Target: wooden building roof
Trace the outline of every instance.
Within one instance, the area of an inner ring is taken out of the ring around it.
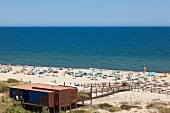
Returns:
[[[9,88],[21,89],[26,90],[32,90],[42,92],[53,92],[48,90],[54,90],[52,91],[57,90],[63,90],[70,89],[74,89],[77,87],[67,86],[59,86],[46,84],[32,83],[30,84],[24,84],[16,86],[10,86]]]

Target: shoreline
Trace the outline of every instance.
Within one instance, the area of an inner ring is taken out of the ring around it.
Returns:
[[[69,68],[76,69],[88,69],[93,68],[99,70],[110,70],[117,71],[115,70],[126,71],[141,72],[143,72],[143,69],[139,70],[131,69],[126,69],[112,68],[102,68],[88,67],[69,67],[65,66],[67,67],[63,66],[58,67],[60,66],[50,66],[40,65],[36,65],[35,67],[39,67],[39,66],[44,67],[59,68],[63,67],[69,69]],[[167,72],[165,73],[170,73],[170,71],[155,71],[147,70],[147,72],[163,73]],[[26,65],[30,67],[34,67],[34,66],[33,65],[29,65],[25,64],[25,65],[24,64],[20,65],[15,64],[11,64],[9,65],[12,66],[24,66]],[[1,65],[5,65],[6,66],[10,64],[7,64],[1,64],[0,62]]]
[[[53,78],[52,73],[46,73],[41,75],[35,72],[35,71],[39,69],[41,70],[44,69],[48,70],[49,67],[37,67],[35,68],[37,69],[33,71],[37,74],[33,75],[27,75],[22,72],[21,74],[20,70],[22,70],[23,66],[20,65],[16,66],[10,66],[11,67],[12,67],[12,71],[5,73],[0,73],[0,80],[7,80],[9,78],[15,78],[19,80],[22,78],[23,81],[32,81],[34,83],[51,83],[51,81],[57,80],[57,83],[62,84],[65,82],[67,83],[65,84],[74,83],[87,83],[108,82],[112,82],[114,78],[113,76],[111,77],[109,77],[111,74],[112,76],[114,72],[115,73],[119,70],[114,70],[100,69],[92,68],[88,69],[76,68],[65,68],[65,67],[61,70],[58,69],[61,67],[50,67],[53,69],[58,71],[55,78],[54,76]],[[69,70],[67,69],[71,69],[72,72],[77,73],[80,71],[82,71],[88,73],[92,73],[94,76],[97,72],[102,71],[103,75],[107,75],[108,77],[106,78],[103,78],[99,76],[98,75],[97,80],[91,80],[91,78],[87,76],[80,77],[76,77],[72,75],[66,74],[64,73]],[[126,70],[120,70],[120,71],[122,75],[122,80],[126,80],[128,78],[126,78],[128,74],[130,71]],[[140,74],[138,73],[142,73],[143,76],[145,74],[141,71],[131,71],[132,72],[135,74],[132,76],[136,76]],[[164,74],[165,73],[161,73],[155,72],[157,76],[163,76]],[[32,70],[33,66],[27,66],[27,70],[30,71]],[[170,80],[170,78],[169,76],[164,79],[169,80]],[[14,74],[17,70],[19,73]],[[43,78],[42,78],[38,76],[43,76]],[[10,65],[7,65],[3,65],[5,66],[9,66]],[[151,77],[150,78],[151,80]]]

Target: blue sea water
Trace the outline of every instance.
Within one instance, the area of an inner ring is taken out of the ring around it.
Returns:
[[[170,27],[0,27],[0,63],[2,64],[23,65],[27,64],[30,65],[54,66],[59,67],[71,67],[84,68],[88,67],[108,69],[112,69],[135,70],[139,71],[143,70],[143,66],[146,66],[148,71],[152,71],[161,72],[170,71]]]

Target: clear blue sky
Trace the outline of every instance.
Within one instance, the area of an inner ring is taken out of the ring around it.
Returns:
[[[170,0],[0,0],[0,26],[170,26]]]

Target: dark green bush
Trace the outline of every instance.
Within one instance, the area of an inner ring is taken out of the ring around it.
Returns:
[[[69,112],[70,113],[94,113],[92,111],[88,110],[76,110]],[[64,112],[58,112],[61,113],[66,113]]]
[[[6,109],[6,113],[32,113],[29,111],[24,109],[21,105],[16,102],[15,102],[11,105],[13,106],[11,106]]]
[[[102,103],[104,104],[100,104],[98,105],[101,109],[108,108],[112,107],[113,106],[107,103]]]
[[[131,108],[131,106],[124,104],[125,105],[121,105],[120,108],[123,110],[130,110]]]
[[[20,82],[16,79],[10,78],[6,80],[8,81],[6,82],[11,83],[18,83]]]
[[[114,112],[123,110],[119,107],[117,106],[112,106],[109,110],[109,112]]]

